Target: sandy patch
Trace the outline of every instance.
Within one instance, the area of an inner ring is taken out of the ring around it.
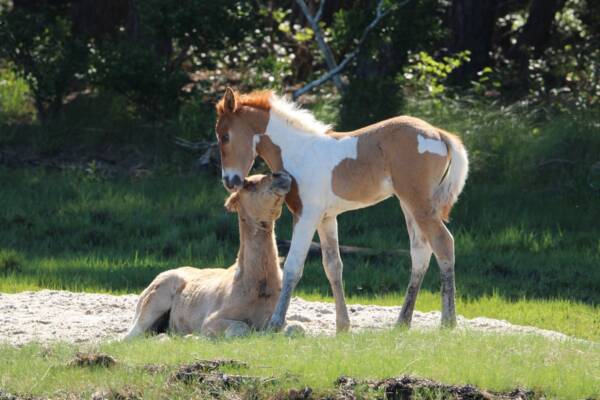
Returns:
[[[126,332],[133,318],[138,295],[122,295],[118,296],[105,294],[76,293],[65,291],[43,290],[35,292],[25,292],[14,294],[0,294],[0,343],[9,343],[19,345],[34,341],[45,343],[56,341],[63,341],[75,343],[89,342],[119,338]],[[300,323],[309,334],[315,335],[322,334],[330,335],[335,333],[335,310],[332,303],[312,302],[293,297],[288,314],[287,322],[291,324]],[[401,308],[390,307],[354,304],[349,306],[350,317],[353,331],[392,328]],[[522,333],[539,335],[553,339],[563,340],[570,338],[559,332],[540,329],[534,327],[514,325],[505,321],[481,317],[470,319],[458,315],[458,328],[493,333]],[[423,313],[416,311],[413,318],[412,329],[434,329],[440,326],[440,312]]]

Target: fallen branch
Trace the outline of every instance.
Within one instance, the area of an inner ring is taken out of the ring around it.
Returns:
[[[373,256],[385,256],[406,255],[410,255],[410,251],[399,249],[393,249],[383,250],[363,247],[340,245],[339,247],[341,255],[342,254]],[[321,247],[319,243],[311,242],[309,249],[309,255],[321,255]],[[285,251],[289,250],[292,241],[278,239],[277,242],[278,249],[281,251]]]
[[[200,167],[204,167],[213,164],[218,164],[220,157],[218,143],[214,142],[192,142],[186,139],[176,136],[174,139],[174,143],[179,146],[195,152],[201,152],[202,154],[195,163]]]
[[[574,165],[577,163],[574,161],[566,159],[554,158],[555,159],[551,159],[545,160],[539,163],[536,167],[538,169],[549,165],[556,164],[565,164]]]

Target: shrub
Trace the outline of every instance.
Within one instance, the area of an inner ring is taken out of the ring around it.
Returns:
[[[0,67],[0,122],[12,122],[16,121],[25,122],[31,122],[35,117],[35,109],[31,97],[31,92],[25,79],[18,75],[10,65],[4,67]]]
[[[42,121],[56,116],[60,111],[65,97],[69,91],[85,73],[87,50],[85,44],[73,35],[68,2],[59,2],[42,1],[23,7],[16,7],[0,12],[0,40],[3,44],[0,48],[0,57],[10,60],[28,83],[33,96],[38,115]]]

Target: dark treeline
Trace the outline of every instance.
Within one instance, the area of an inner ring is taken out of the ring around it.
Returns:
[[[30,86],[39,119],[45,121],[59,116],[64,104],[77,93],[107,91],[124,96],[138,114],[146,118],[161,119],[174,117],[189,98],[209,95],[225,80],[243,88],[275,87],[283,90],[297,88],[330,70],[314,33],[297,0],[220,1],[192,0],[175,1],[157,0],[50,1],[14,0],[0,3],[0,59],[24,77]],[[472,89],[475,84],[482,95],[509,101],[524,99],[539,101],[555,98],[576,107],[588,107],[598,102],[600,66],[600,2],[589,0],[434,0],[382,1],[381,8],[386,13],[357,49],[357,43],[365,28],[374,20],[379,0],[305,0],[312,16],[319,14],[319,25],[335,62],[339,63],[354,50],[359,52],[342,72],[342,122],[348,125],[363,123],[352,118],[358,105],[372,104],[375,111],[363,119],[372,120],[397,112],[401,99],[398,88],[411,85],[414,74],[407,74],[405,70],[420,63],[423,81],[433,74],[436,81],[455,90]],[[441,65],[442,74],[430,70],[423,54],[451,65]]]

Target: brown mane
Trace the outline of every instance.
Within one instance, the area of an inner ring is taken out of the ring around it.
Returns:
[[[236,92],[235,93],[237,110],[238,109],[243,106],[247,106],[260,109],[267,111],[271,109],[271,98],[273,95],[273,91],[269,90],[262,90],[260,91],[256,91],[246,94],[240,94]],[[217,113],[219,117],[225,113],[224,98],[222,98],[216,105]]]

